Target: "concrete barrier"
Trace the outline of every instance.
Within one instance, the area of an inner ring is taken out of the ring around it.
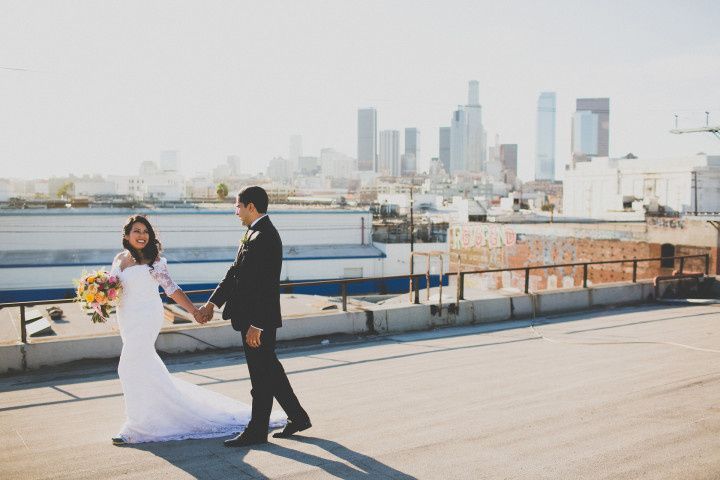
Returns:
[[[651,281],[594,286],[587,289],[578,288],[540,292],[532,295],[499,293],[479,299],[461,301],[459,306],[447,304],[439,311],[436,304],[423,304],[397,303],[370,306],[364,311],[328,313],[323,315],[287,318],[278,333],[278,340],[294,340],[311,337],[344,334],[392,333],[443,327],[506,321],[544,315],[584,310],[596,307],[637,304],[654,299],[654,288]],[[123,344],[118,334],[72,338],[50,338],[34,339],[28,345],[14,344],[0,346],[0,374],[61,364],[84,359],[118,358]],[[179,325],[163,329],[156,344],[159,351],[170,353],[181,353],[217,348],[242,348],[241,334],[233,330],[229,322],[214,322],[208,325]]]

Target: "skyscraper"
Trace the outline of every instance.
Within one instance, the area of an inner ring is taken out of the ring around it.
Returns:
[[[358,109],[358,130],[357,139],[358,143],[357,150],[358,170],[363,171],[368,171],[377,170],[377,112],[375,108]]]
[[[451,139],[451,127],[439,127],[439,153],[438,158],[446,173],[450,173],[450,161]]]
[[[506,181],[512,183],[517,176],[517,162],[518,144],[501,144],[499,151],[500,160],[504,171],[506,175]]]
[[[451,120],[450,147],[450,173],[461,171],[477,173],[485,170],[486,156],[486,132],[482,123],[482,108],[479,104],[478,81],[470,81],[468,92],[468,104],[454,112]]]
[[[573,116],[572,139],[572,148],[573,164],[582,161],[589,161],[591,157],[598,156],[605,157],[609,155],[609,98],[581,98],[576,100],[576,111]]]
[[[377,172],[385,175],[400,176],[399,139],[399,130],[384,130],[380,132],[380,144],[377,168]]]
[[[161,151],[160,162],[160,170],[166,172],[178,172],[180,168],[179,154],[177,150],[167,150],[165,151]]]
[[[460,106],[459,109],[453,112],[450,130],[450,168],[449,173],[453,174],[458,172],[467,171],[466,145],[467,143],[467,128],[466,113]]]
[[[404,150],[405,152],[402,158],[401,167],[401,175],[404,176],[417,174],[417,163],[419,156],[419,130],[416,128],[406,128],[404,133],[405,137]]]
[[[537,111],[536,138],[535,167],[535,180],[555,180],[555,135],[556,113],[556,96],[555,92],[542,92],[538,98]]]

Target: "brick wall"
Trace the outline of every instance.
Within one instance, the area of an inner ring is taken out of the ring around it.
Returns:
[[[450,250],[452,254],[460,253],[463,271],[483,269],[512,268],[541,265],[639,258],[656,258],[661,256],[661,245],[650,242],[531,234],[516,234],[511,225],[489,224],[451,225],[449,233]],[[537,290],[576,286],[583,286],[583,266],[531,270],[530,290]],[[524,271],[466,276],[466,286],[490,290],[505,287],[524,288],[525,278]],[[594,265],[588,267],[588,285],[632,280],[633,262],[618,264]],[[679,268],[679,261],[671,268],[662,268],[659,261],[638,263],[637,279],[650,279],[657,275],[671,274],[674,269]],[[675,255],[718,253],[709,247],[694,247],[677,245]],[[704,271],[704,259],[693,259],[685,261],[684,271]],[[457,255],[451,255],[452,271],[457,271]]]

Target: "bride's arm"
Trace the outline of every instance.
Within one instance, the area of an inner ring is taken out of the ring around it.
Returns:
[[[197,317],[197,315],[200,311],[191,301],[183,291],[179,288],[172,294],[167,295],[174,300],[177,304],[190,313],[195,317]]]
[[[184,309],[190,313],[196,318],[200,311],[192,302],[177,284],[172,279],[169,274],[167,267],[167,262],[165,258],[162,258],[153,264],[151,272],[151,276],[161,285],[167,295],[174,301]]]

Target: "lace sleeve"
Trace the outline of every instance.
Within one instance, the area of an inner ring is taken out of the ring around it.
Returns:
[[[109,273],[108,271],[109,276],[115,276],[117,277],[120,273],[121,269],[120,268],[121,261],[120,259],[116,257],[113,261],[110,268]]]
[[[151,276],[160,284],[168,296],[174,294],[180,287],[171,279],[167,266],[167,261],[165,258],[161,258],[155,262],[150,272]]]

